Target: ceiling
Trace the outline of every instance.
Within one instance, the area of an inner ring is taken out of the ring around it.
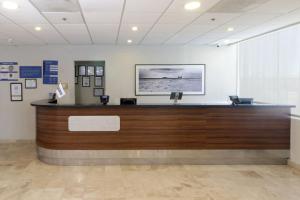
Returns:
[[[184,10],[184,4],[192,0],[11,0],[19,5],[18,10],[7,10],[2,7],[2,2],[8,0],[0,0],[0,45],[40,45],[63,44],[81,45],[92,44],[135,45],[205,45],[233,43],[292,24],[300,22],[300,0],[200,0],[201,8],[191,11]],[[132,26],[137,26],[139,30],[135,32],[131,30]],[[37,26],[42,27],[41,31],[34,30]],[[228,31],[229,27],[233,27],[234,31]],[[127,43],[130,38],[131,44]]]

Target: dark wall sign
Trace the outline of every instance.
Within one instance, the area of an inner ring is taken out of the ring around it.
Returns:
[[[44,60],[43,63],[43,84],[58,84],[58,61],[50,60]]]
[[[20,78],[42,78],[42,71],[41,66],[20,66]]]

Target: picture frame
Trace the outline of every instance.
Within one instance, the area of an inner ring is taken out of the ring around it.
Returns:
[[[25,79],[25,89],[36,89],[37,87],[37,79]]]
[[[94,76],[95,74],[95,70],[94,66],[87,66],[87,75],[90,76]]]
[[[183,92],[184,95],[205,95],[205,64],[135,64],[135,92],[136,96],[169,96],[173,92]]]
[[[97,87],[103,87],[103,77],[101,76],[95,76],[94,81],[94,86]]]
[[[96,66],[95,69],[95,76],[104,76],[104,67],[102,66]]]
[[[18,82],[14,83],[10,83],[10,97],[11,101],[23,101],[23,92],[22,83]]]
[[[104,95],[104,89],[102,88],[94,88],[93,91],[94,97],[99,97],[103,95]]]
[[[78,70],[79,72],[79,67],[77,66],[75,66],[75,76],[76,78],[79,74],[79,73]]]
[[[82,65],[80,66],[79,67],[79,75],[82,76],[86,76],[86,66]]]
[[[90,87],[90,77],[88,76],[82,76],[82,87]]]

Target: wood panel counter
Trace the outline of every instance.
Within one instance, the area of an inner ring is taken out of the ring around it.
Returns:
[[[195,105],[186,104],[172,105],[109,105],[105,106],[99,105],[62,105],[50,104],[45,101],[37,101],[30,105],[36,106],[36,139],[38,147],[50,150],[288,150],[290,147],[290,112],[291,106],[285,105],[276,105],[260,104],[235,106],[222,104],[218,105],[203,104]],[[70,116],[115,116],[120,119],[119,130],[113,131],[70,131]]]

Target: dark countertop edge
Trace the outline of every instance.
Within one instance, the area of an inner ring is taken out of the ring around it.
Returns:
[[[115,105],[89,104],[56,104],[50,103],[49,104],[47,100],[38,100],[40,101],[35,101],[31,103],[31,106],[50,107],[76,107],[80,108],[99,107],[103,108],[112,107],[161,107],[185,107],[189,108],[206,107],[291,107],[289,108],[296,107],[293,105],[285,105],[267,104],[263,104],[241,105],[233,106],[230,104],[179,104],[175,105],[171,104],[153,104],[129,105]]]

